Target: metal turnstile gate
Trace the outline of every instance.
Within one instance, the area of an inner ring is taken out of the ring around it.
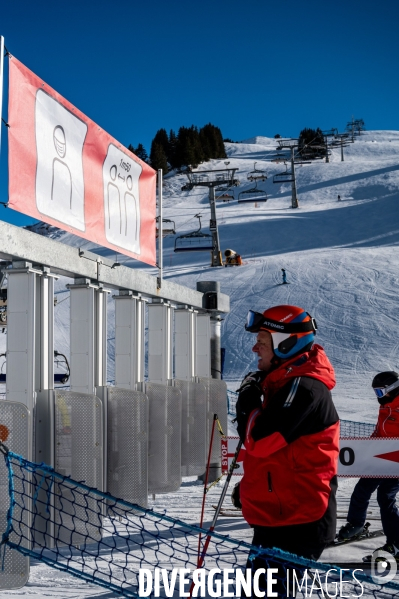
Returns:
[[[103,415],[102,402],[97,396],[88,394],[61,390],[57,390],[55,394],[55,470],[61,474],[69,476],[101,491],[103,490]],[[102,515],[95,499],[87,498],[82,506],[75,504],[72,490],[70,499],[56,498],[59,504],[55,505],[55,525],[64,524],[55,534],[56,538],[69,544],[77,546],[84,542],[89,534],[92,540],[101,540]],[[68,495],[68,491],[63,490],[64,496]],[[63,539],[64,533],[68,537]],[[60,516],[62,512],[62,523]],[[70,533],[68,529],[75,532]],[[75,514],[79,517],[74,518]]]
[[[30,448],[32,444],[30,414],[27,407],[21,403],[1,400],[0,405],[0,422],[9,432],[5,444],[10,450],[30,460]],[[0,589],[17,589],[22,587],[28,582],[30,565],[29,558],[6,546],[4,558],[4,567],[0,569]],[[10,504],[8,485],[9,481],[7,469],[2,455],[0,455],[0,534],[6,530],[7,514]],[[17,491],[22,491],[23,482],[17,476],[14,481]],[[24,520],[25,529],[29,537],[31,533],[30,522]],[[28,538],[25,542],[28,548],[32,540]],[[14,540],[12,531],[9,539]],[[24,496],[26,501],[31,501],[28,497]]]
[[[207,448],[206,444],[207,436],[207,390],[203,384],[182,380],[175,379],[173,384],[181,391],[182,397],[181,424],[181,468],[182,476],[202,475],[205,470],[207,455]]]
[[[116,497],[122,498],[126,501],[138,504],[143,507],[148,507],[148,432],[149,400],[145,393],[117,387],[108,387],[107,453],[108,457],[108,491]]]
[[[166,493],[178,490],[182,482],[181,467],[181,393],[178,388],[154,383],[146,383],[145,390],[149,400],[149,431],[148,492],[154,494]]]

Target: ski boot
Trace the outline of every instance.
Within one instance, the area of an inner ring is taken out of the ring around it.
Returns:
[[[391,554],[399,564],[399,551],[396,547],[395,545],[386,543],[385,545],[376,549],[375,551],[383,551]],[[371,563],[373,558],[373,554],[371,554],[364,557],[363,558],[363,562],[366,563]],[[375,561],[377,562],[381,561],[385,561],[385,558],[381,557],[377,557]]]
[[[365,525],[354,525],[347,521],[346,525],[342,526],[338,534],[338,540],[341,541],[347,540],[355,537],[361,533],[365,532]]]

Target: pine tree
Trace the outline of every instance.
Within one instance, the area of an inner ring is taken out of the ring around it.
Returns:
[[[307,159],[312,159],[326,156],[325,142],[323,134],[320,128],[315,129],[309,128],[305,128],[299,133],[298,146],[298,150],[302,158]]]
[[[168,164],[167,157],[162,144],[153,141],[151,147],[150,161],[153,169],[157,170],[162,169],[164,175],[168,173]]]
[[[147,163],[148,163],[148,155],[144,147],[140,142],[137,147],[138,148],[134,148],[132,144],[129,144],[128,149],[130,151],[143,161]]]
[[[167,152],[168,161],[172,168],[177,168],[176,159],[176,155],[177,137],[175,132],[171,129],[170,131],[168,143],[168,154]]]
[[[140,142],[134,152],[136,156],[145,162],[148,162],[148,155],[144,147]]]

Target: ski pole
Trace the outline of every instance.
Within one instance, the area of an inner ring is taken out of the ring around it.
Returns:
[[[206,553],[211,539],[211,533],[214,531],[222,505],[226,495],[231,478],[237,462],[238,456],[242,447],[243,443],[240,439],[238,444],[231,464],[229,469],[223,489],[218,503],[216,508],[215,513],[204,544],[204,547],[198,561],[197,565],[197,569],[201,568],[204,562]],[[189,597],[191,597],[194,586],[194,582],[193,581],[190,588]]]
[[[200,528],[202,528],[203,522],[206,495],[208,490],[207,488],[209,473],[211,456],[215,429],[215,426],[219,416],[215,413],[213,417],[213,421],[211,433],[207,463],[205,475],[203,496],[201,513],[200,522]],[[198,563],[200,558],[201,542],[201,535],[200,533],[198,543]]]

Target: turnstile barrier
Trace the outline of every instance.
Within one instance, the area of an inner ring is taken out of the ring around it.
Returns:
[[[103,490],[103,412],[101,399],[94,395],[62,390],[57,390],[55,394],[55,470],[60,473],[71,477],[101,491]],[[86,541],[88,534],[91,540],[101,540],[102,516],[98,511],[98,506],[96,502],[91,506],[77,504],[73,496],[73,491],[64,490],[63,494],[56,497],[55,538],[73,545],[78,546]],[[90,513],[89,519],[84,526],[80,523],[80,518],[74,518],[76,512],[84,519],[84,514]],[[58,520],[62,511],[63,527],[57,531]],[[68,535],[68,539],[62,539],[67,527],[73,532]]]
[[[187,476],[200,475],[204,473],[206,465],[207,453],[206,438],[207,440],[207,392],[205,386],[202,384],[184,380],[174,379],[174,385],[180,390],[182,395],[181,426],[181,468],[182,476]]]
[[[107,424],[108,490],[111,494],[131,503],[136,503],[143,507],[148,507],[148,434],[149,400],[145,393],[117,387],[108,387],[108,420]]]
[[[2,425],[2,437],[7,447],[15,453],[30,459],[32,441],[31,436],[31,420],[28,408],[22,403],[12,401],[0,400],[0,425]],[[5,552],[3,566],[0,570],[0,589],[17,589],[22,587],[28,582],[30,566],[29,558],[6,547]],[[8,472],[2,455],[0,455],[0,536],[5,532],[7,524],[7,513],[10,505]],[[31,529],[27,514],[32,510],[28,509],[25,513],[24,520],[21,524],[26,530],[26,547],[29,548],[31,541]],[[15,477],[14,482],[17,491],[21,491],[23,483],[20,478]],[[9,538],[13,541],[13,531]]]
[[[168,493],[178,490],[182,482],[181,465],[181,407],[182,403],[181,392],[177,387],[163,385],[149,382],[145,386],[145,392],[149,400],[149,427],[148,482],[148,492],[154,494]]]

